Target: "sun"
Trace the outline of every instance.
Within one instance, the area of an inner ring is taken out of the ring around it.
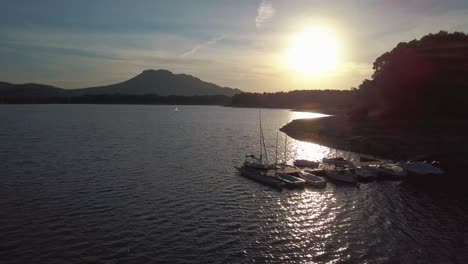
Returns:
[[[285,53],[285,63],[288,68],[303,75],[310,76],[319,76],[329,72],[337,68],[339,51],[337,38],[333,32],[325,28],[318,27],[308,29],[296,34],[291,40]]]

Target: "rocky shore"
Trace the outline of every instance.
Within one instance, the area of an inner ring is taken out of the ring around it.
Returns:
[[[445,169],[459,171],[468,159],[468,139],[464,136],[468,134],[468,121],[462,120],[381,120],[377,119],[351,120],[345,116],[333,116],[315,119],[304,119],[294,120],[280,129],[291,137],[300,140],[316,143],[334,148],[372,155],[393,160],[412,160],[417,159],[436,160],[440,161]]]

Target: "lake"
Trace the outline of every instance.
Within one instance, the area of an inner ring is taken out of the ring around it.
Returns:
[[[374,182],[355,188],[330,184],[324,189],[287,190],[280,192],[238,175],[233,167],[242,164],[245,154],[259,153],[259,110],[255,109],[206,106],[180,106],[177,114],[172,106],[142,105],[0,105],[0,259],[2,263],[281,263],[378,263],[395,262],[418,263],[466,263],[468,259],[468,198],[435,191],[429,192],[404,182]],[[296,158],[319,160],[326,156],[344,155],[353,158],[355,154],[290,139],[285,143],[284,133],[279,132],[278,158],[290,161]],[[277,130],[293,119],[321,117],[317,114],[263,109],[262,119],[270,160],[274,160]]]

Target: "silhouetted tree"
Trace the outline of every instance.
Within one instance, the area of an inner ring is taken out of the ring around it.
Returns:
[[[421,118],[427,116],[435,117],[458,116],[467,116],[468,112],[464,106],[468,92],[468,35],[461,32],[449,33],[445,30],[435,34],[429,34],[418,40],[400,43],[391,51],[383,54],[375,60],[373,65],[374,73],[371,80],[365,80],[359,87],[359,99],[362,105],[367,107],[371,110],[378,111],[384,116],[393,117],[407,117]]]
[[[297,90],[288,92],[266,93],[241,93],[233,96],[231,102],[231,106],[244,107],[253,107],[276,108],[308,109],[325,108],[349,108],[354,102],[355,95],[357,94],[357,89],[352,90]]]

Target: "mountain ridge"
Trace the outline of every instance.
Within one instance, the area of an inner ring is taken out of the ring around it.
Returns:
[[[156,70],[152,69],[148,69],[129,79],[119,83],[93,87],[72,89],[64,89],[48,85],[32,83],[20,84],[13,84],[6,82],[0,82],[0,95],[5,96],[27,96],[50,97],[60,97],[103,94],[107,95],[114,94],[144,95],[145,94],[156,94],[162,96],[167,96],[171,95],[182,96],[209,95],[222,95],[231,96],[243,92],[236,88],[222,87],[210,82],[206,82],[196,77],[186,74],[175,74],[167,70],[162,69]]]

